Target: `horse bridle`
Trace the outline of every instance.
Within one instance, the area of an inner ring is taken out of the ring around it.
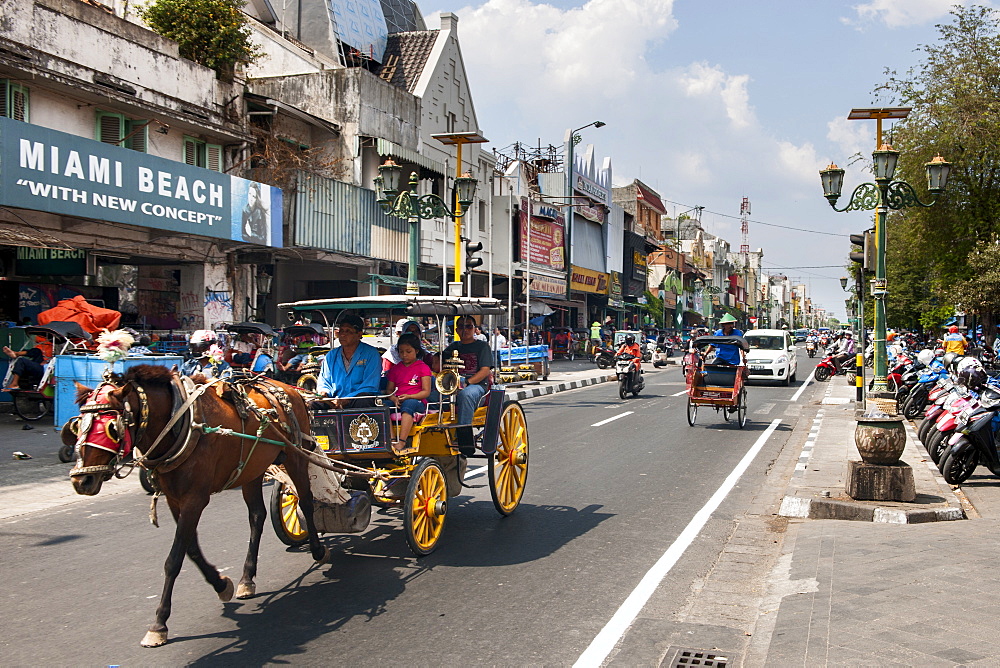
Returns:
[[[120,478],[126,477],[134,466],[122,476],[119,472],[126,466],[125,460],[134,445],[139,442],[148,426],[149,414],[149,402],[144,389],[138,384],[131,384],[138,397],[138,421],[133,409],[124,401],[124,411],[114,408],[107,402],[101,402],[111,390],[124,387],[105,381],[91,392],[81,409],[81,415],[73,418],[64,426],[77,436],[76,449],[82,459],[82,447],[89,446],[112,452],[114,456],[107,465],[77,466],[70,471],[69,476],[85,475],[95,473],[112,474]],[[103,421],[103,442],[95,442],[87,440],[97,421]]]

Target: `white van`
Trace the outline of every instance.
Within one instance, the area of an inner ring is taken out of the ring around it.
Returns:
[[[780,381],[786,386],[796,379],[797,362],[794,341],[789,331],[777,329],[755,329],[744,332],[744,337],[750,345],[750,351],[746,354],[750,380]]]

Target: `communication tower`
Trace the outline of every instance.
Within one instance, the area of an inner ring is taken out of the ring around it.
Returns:
[[[750,202],[748,198],[743,196],[740,209],[741,215],[741,226],[742,242],[740,248],[740,253],[745,265],[748,261],[749,248],[748,239],[748,233],[749,229],[748,218],[751,212]]]

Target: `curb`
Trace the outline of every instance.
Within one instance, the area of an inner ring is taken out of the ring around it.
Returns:
[[[806,519],[832,519],[876,522],[894,524],[913,524],[940,521],[962,520],[965,516],[961,507],[953,507],[933,509],[920,509],[906,510],[864,505],[854,502],[848,502],[824,499],[814,499],[792,496],[784,496],[778,515],[787,517]]]
[[[616,378],[616,374],[613,373],[600,376],[570,381],[566,381],[545,386],[533,387],[529,389],[521,389],[511,392],[506,393],[507,399],[518,401],[541,396],[579,388],[609,381]]]

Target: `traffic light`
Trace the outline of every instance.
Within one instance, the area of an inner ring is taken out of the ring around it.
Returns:
[[[865,271],[875,271],[875,245],[874,232],[870,230],[866,230],[863,234],[853,234],[849,236],[850,240],[853,245],[862,248],[860,252],[854,251],[849,254],[849,259],[853,262],[858,262]]]
[[[465,245],[466,259],[466,272],[470,272],[475,268],[481,266],[484,262],[482,258],[476,256],[476,253],[482,251],[483,247],[482,242],[475,242],[467,241]]]

